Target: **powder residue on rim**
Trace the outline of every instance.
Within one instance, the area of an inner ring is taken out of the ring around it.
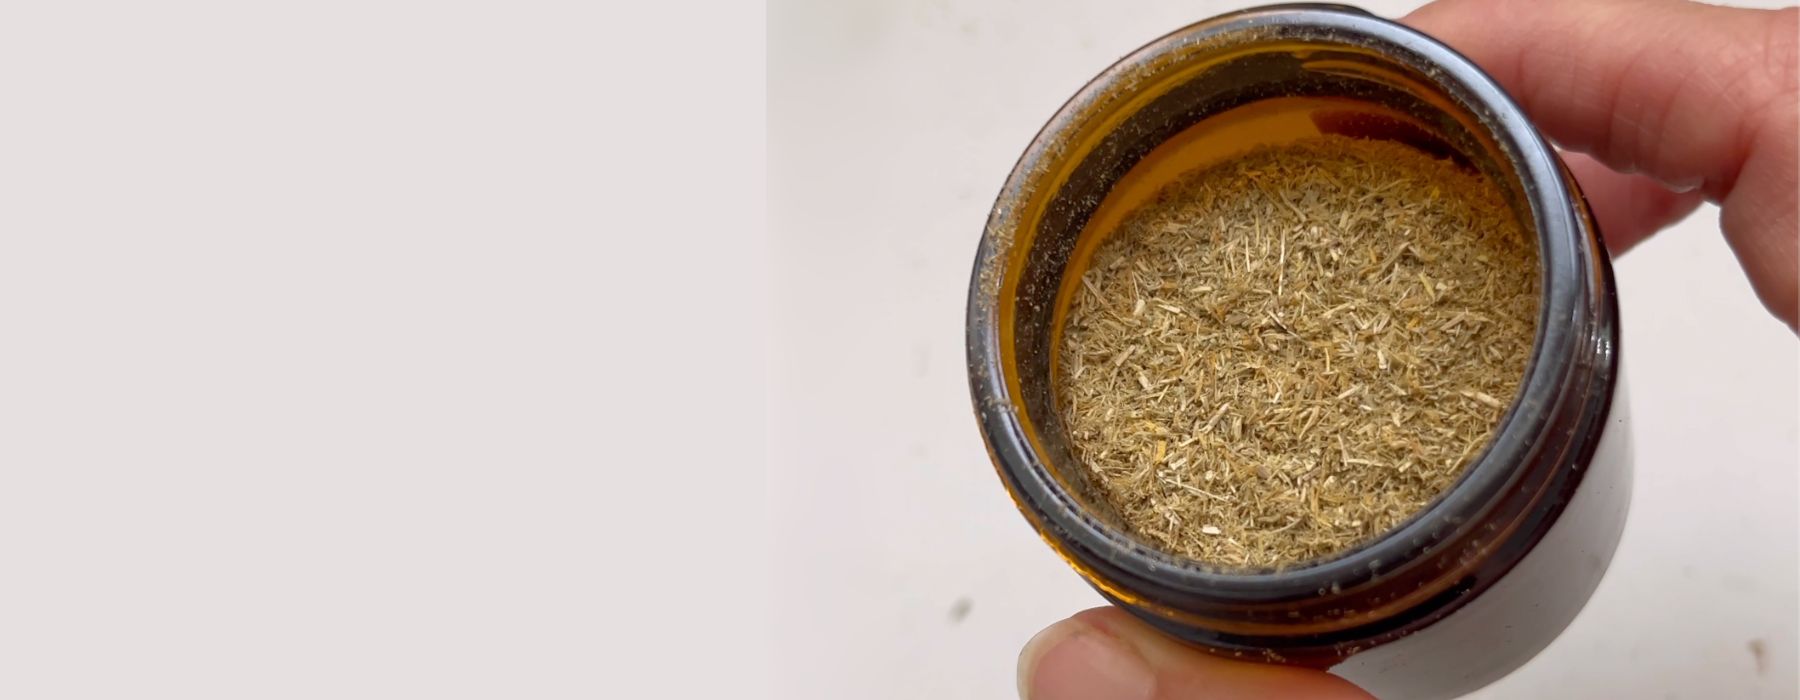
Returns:
[[[1400,144],[1328,135],[1253,152],[1185,175],[1134,212],[1097,249],[1072,301],[1058,359],[1059,402],[1076,452],[1133,534],[1176,555],[1226,567],[1279,568],[1341,552],[1395,527],[1442,493],[1486,445],[1522,380],[1533,341],[1539,292],[1535,242],[1514,218],[1496,186],[1484,179]]]

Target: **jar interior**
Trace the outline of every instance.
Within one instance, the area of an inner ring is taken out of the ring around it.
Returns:
[[[1057,392],[1057,357],[1068,310],[1092,254],[1122,219],[1181,175],[1256,149],[1327,134],[1392,141],[1452,162],[1497,184],[1524,231],[1536,230],[1521,179],[1476,116],[1426,76],[1370,47],[1323,40],[1290,40],[1241,46],[1220,42],[1183,47],[1162,63],[1139,67],[1148,75],[1118,77],[1098,85],[1098,98],[1071,104],[1083,109],[1059,152],[1060,183],[1032,198],[1040,209],[1021,230],[1001,296],[1001,325],[1012,337],[1002,346],[1004,369],[1029,435],[1052,477],[1085,511],[1125,535],[1121,520],[1076,456],[1062,423]]]

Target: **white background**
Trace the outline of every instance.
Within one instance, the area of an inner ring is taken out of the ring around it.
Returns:
[[[765,684],[764,315],[762,7],[748,2],[611,4],[580,1],[334,0],[287,2],[73,0],[0,5],[0,699],[738,698],[759,695]]]
[[[1071,612],[1102,603],[1026,527],[991,470],[969,408],[963,365],[963,303],[975,244],[993,197],[1028,140],[1069,95],[1113,60],[1162,33],[1235,6],[1232,2],[1117,3],[1069,1],[850,3],[828,0],[775,0],[769,11],[769,182],[775,348],[770,400],[771,475],[776,541],[776,687],[783,698],[1002,698],[1012,694],[1014,654],[1035,631]],[[1635,423],[1637,483],[1628,529],[1608,577],[1571,629],[1528,666],[1478,695],[1484,698],[1796,698],[1796,345],[1791,333],[1761,310],[1717,232],[1717,209],[1708,207],[1618,261],[1627,378]],[[1368,2],[1369,10],[1396,17],[1417,3]],[[1757,639],[1767,651],[1760,669],[1749,645]]]

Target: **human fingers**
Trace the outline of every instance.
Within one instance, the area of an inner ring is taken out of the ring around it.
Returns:
[[[1021,697],[1030,700],[1218,700],[1282,698],[1297,700],[1372,700],[1371,696],[1342,679],[1318,670],[1222,659],[1186,646],[1157,631],[1118,608],[1106,607],[1083,611],[1046,629],[1028,642],[1019,659],[1019,686]]]
[[[1648,177],[1638,174],[1627,174],[1616,172],[1586,154],[1566,152],[1562,155],[1585,195],[1609,250],[1615,255],[1621,254],[1651,235],[1690,214],[1704,199],[1697,191],[1676,192]]]
[[[1505,86],[1544,131],[1562,147],[1590,154],[1617,171],[1642,173],[1677,189],[1695,189],[1722,206],[1721,228],[1766,308],[1794,328],[1800,306],[1800,123],[1799,8],[1770,11],[1725,8],[1673,0],[1623,0],[1551,1],[1439,0],[1409,15],[1404,21],[1446,42],[1475,61]]]

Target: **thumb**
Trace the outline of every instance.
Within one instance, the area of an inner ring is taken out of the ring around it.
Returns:
[[[1117,608],[1107,607],[1085,611],[1043,630],[1027,644],[1019,659],[1019,691],[1025,700],[1178,700],[1203,698],[1210,700],[1289,698],[1296,700],[1372,700],[1371,696],[1341,678],[1316,670],[1223,659],[1181,644]]]

